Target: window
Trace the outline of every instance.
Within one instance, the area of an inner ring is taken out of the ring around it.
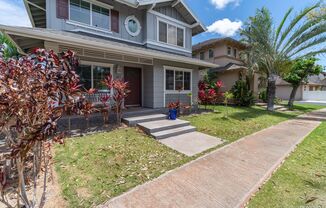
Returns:
[[[94,88],[101,91],[106,90],[107,90],[106,86],[102,83],[105,77],[111,73],[110,67],[106,67],[91,65],[86,65],[80,64],[76,71],[77,73],[80,77],[80,84],[82,84],[84,88],[88,89],[93,88]]]
[[[158,41],[161,42],[177,46],[184,47],[185,43],[184,36],[184,28],[178,27],[174,25],[169,24],[161,21],[159,21],[158,32]]]
[[[209,49],[209,58],[213,58],[214,56],[214,51],[211,49]]]
[[[106,67],[93,66],[93,88],[100,90],[106,90],[107,88],[103,81],[110,73],[110,68]]]
[[[128,17],[127,17],[125,21],[125,26],[127,31],[131,36],[135,36],[139,35],[140,31],[141,31],[141,27],[140,23],[137,18],[133,15]]]
[[[168,69],[165,71],[166,81],[166,90],[191,90],[191,72],[180,70],[174,70]]]
[[[227,47],[227,54],[230,55],[231,55],[231,47]]]
[[[110,25],[109,21],[110,11],[111,10],[107,9],[94,5],[92,5],[92,25],[96,27],[104,28],[105,29],[109,29]]]
[[[237,56],[237,49],[234,48],[233,50],[233,54],[236,59]]]
[[[70,0],[70,20],[71,20],[85,24],[100,28],[106,29],[110,29],[110,10],[88,2],[87,1],[79,0]]]
[[[166,70],[166,90],[174,90],[174,71],[172,70]]]
[[[76,21],[90,25],[90,3],[80,0],[71,0],[70,3],[70,19]]]
[[[79,65],[76,71],[80,78],[80,84],[83,85],[84,88],[88,89],[92,88],[92,67],[88,65]]]
[[[204,60],[205,58],[205,53],[204,52],[200,52],[200,60]]]

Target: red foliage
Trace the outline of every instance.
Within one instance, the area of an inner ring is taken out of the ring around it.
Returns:
[[[220,95],[220,93],[218,92],[221,87],[223,87],[223,82],[221,81],[217,81],[216,83],[210,84],[202,80],[198,83],[199,92],[198,93],[198,99],[200,103],[201,104],[205,105],[205,106],[209,104],[214,104]]]
[[[130,91],[128,88],[128,82],[124,82],[123,80],[117,79],[113,79],[112,75],[110,73],[105,79],[103,82],[104,82],[108,89],[109,90],[114,92],[113,95],[113,99],[115,103],[115,107],[117,119],[117,121],[120,125],[121,121],[123,105],[123,102],[130,92]]]
[[[179,109],[180,107],[180,102],[178,101],[176,102],[170,102],[167,107],[171,110],[175,109]]]
[[[218,80],[215,84],[216,88],[219,88],[219,90],[222,86],[223,88],[223,82],[219,80],[219,82]]]
[[[29,154],[34,154],[35,148],[39,143],[42,148],[48,141],[63,143],[64,134],[57,132],[57,122],[63,116],[65,112],[80,114],[87,116],[93,111],[93,105],[82,96],[79,83],[79,77],[74,70],[78,63],[73,51],[68,51],[59,56],[51,50],[49,51],[37,48],[34,53],[17,59],[12,59],[5,60],[0,56],[0,128],[5,134],[7,143],[11,151],[11,156],[22,162],[22,164],[18,166],[23,173],[26,159]],[[20,181],[23,180],[20,176]],[[48,150],[42,149],[46,152]]]

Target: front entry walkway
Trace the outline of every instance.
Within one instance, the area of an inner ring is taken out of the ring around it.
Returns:
[[[243,207],[250,197],[254,193],[282,162],[308,134],[316,128],[326,116],[326,109],[324,109],[301,116],[296,119],[287,121],[243,138],[238,141],[226,146],[181,167],[171,171],[150,182],[143,184],[120,196],[112,199],[100,207],[121,208],[186,208],[226,208]]]

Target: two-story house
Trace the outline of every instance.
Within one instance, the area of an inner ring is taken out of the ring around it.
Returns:
[[[219,65],[219,67],[209,69],[210,72],[217,74],[218,79],[223,81],[224,85],[221,90],[224,92],[230,90],[237,80],[245,78],[246,74],[247,68],[242,60],[241,61],[240,55],[241,51],[245,49],[247,46],[234,39],[228,37],[226,38],[217,38],[208,40],[197,44],[193,46],[193,57],[197,59],[207,61]],[[254,93],[258,93],[258,76],[254,75],[250,84]]]
[[[121,78],[129,82],[131,93],[125,101],[126,106],[139,106],[153,108],[165,108],[169,102],[174,101],[180,98],[182,103],[192,103],[196,98],[200,70],[216,67],[215,64],[192,58],[192,37],[205,31],[205,27],[182,0],[24,0],[25,5],[33,28],[22,27],[0,26],[1,31],[9,36],[19,49],[22,54],[27,53],[34,48],[41,47],[59,52],[70,49],[76,52],[80,60],[78,71],[81,81],[86,88],[95,88],[103,93],[107,93],[101,81],[110,72],[115,78]],[[179,89],[183,89],[180,96]]]

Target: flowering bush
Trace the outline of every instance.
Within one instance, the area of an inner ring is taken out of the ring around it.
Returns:
[[[6,156],[6,160],[11,160],[15,167],[8,168],[12,170],[18,169],[16,173],[7,173],[8,167],[1,167],[0,176],[1,202],[5,204],[9,207],[37,207],[37,202],[34,196],[31,201],[26,194],[26,180],[30,185],[33,181],[36,187],[36,180],[42,169],[44,172],[44,188],[42,197],[39,202],[39,207],[43,206],[45,201],[46,181],[48,166],[52,154],[50,154],[52,142],[56,142],[63,143],[63,134],[57,131],[57,121],[63,116],[65,112],[80,114],[87,116],[92,112],[93,105],[84,98],[80,89],[79,78],[74,69],[78,63],[76,58],[74,52],[70,51],[63,53],[59,56],[52,51],[48,51],[43,49],[35,49],[32,54],[24,56],[18,59],[11,59],[5,60],[0,56],[0,131],[5,134],[6,144],[9,147],[11,154]],[[8,203],[6,195],[14,188],[18,189],[15,193],[18,199],[16,205]],[[34,189],[34,195],[36,192],[36,188]]]
[[[205,105],[205,110],[208,104],[214,104],[220,95],[219,91],[220,89],[223,85],[222,81],[218,81],[214,83],[207,83],[207,81],[200,80],[198,84],[199,91],[198,94],[198,99],[200,103],[200,104]]]

